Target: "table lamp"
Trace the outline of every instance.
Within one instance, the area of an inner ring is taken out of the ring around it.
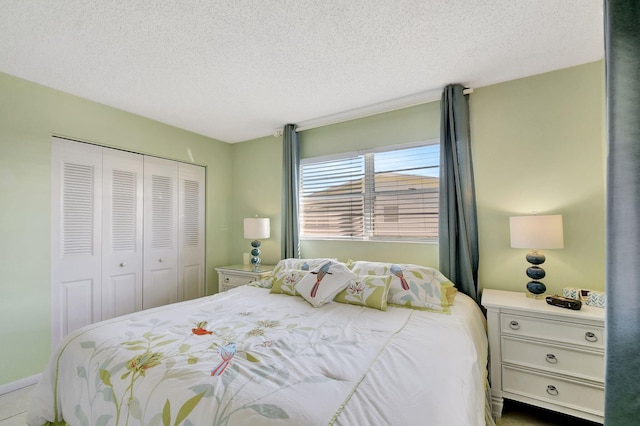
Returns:
[[[244,218],[244,238],[253,240],[251,243],[252,248],[251,252],[252,258],[250,259],[256,273],[260,271],[259,267],[261,260],[259,256],[261,252],[259,248],[262,243],[258,240],[270,237],[270,223],[269,218],[263,218],[256,217],[252,218]]]
[[[511,248],[526,248],[532,250],[526,254],[526,259],[531,265],[526,271],[526,275],[533,280],[527,282],[527,296],[533,298],[542,298],[546,290],[546,286],[539,280],[545,277],[546,273],[539,265],[545,262],[546,258],[540,249],[558,249],[564,247],[563,236],[563,228],[562,215],[533,215],[529,216],[522,216],[510,217],[510,226]]]

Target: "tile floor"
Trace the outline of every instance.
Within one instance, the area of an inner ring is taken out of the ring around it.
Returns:
[[[598,424],[526,405],[511,401],[506,401],[502,418],[498,419],[497,426],[597,426]],[[0,395],[0,426],[26,426],[26,412],[29,401],[29,394],[34,386],[29,386],[7,394]]]

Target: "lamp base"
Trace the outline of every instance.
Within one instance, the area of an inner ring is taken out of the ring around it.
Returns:
[[[261,260],[259,256],[261,254],[261,250],[258,248],[261,246],[261,242],[257,240],[255,240],[251,242],[252,249],[250,253],[252,254],[251,263],[253,266],[253,272],[260,272],[259,265],[260,267]]]
[[[534,280],[527,283],[526,287],[528,292],[526,293],[527,297],[535,299],[540,299],[544,297],[544,293],[546,292],[546,288],[545,284],[539,281]]]
[[[544,299],[546,295],[542,294],[535,294],[527,291],[525,294],[526,294],[526,297],[532,299],[537,300]]]

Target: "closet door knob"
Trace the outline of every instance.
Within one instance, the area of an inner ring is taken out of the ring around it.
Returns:
[[[122,262],[118,265],[121,267],[125,267],[126,266],[126,262]]]

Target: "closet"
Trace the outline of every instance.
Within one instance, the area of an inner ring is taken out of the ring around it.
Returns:
[[[204,259],[204,203],[205,171],[204,167],[54,137],[52,141],[52,252],[51,263],[52,291],[52,344],[56,346],[71,331],[88,324],[145,309],[203,296],[205,292]]]

